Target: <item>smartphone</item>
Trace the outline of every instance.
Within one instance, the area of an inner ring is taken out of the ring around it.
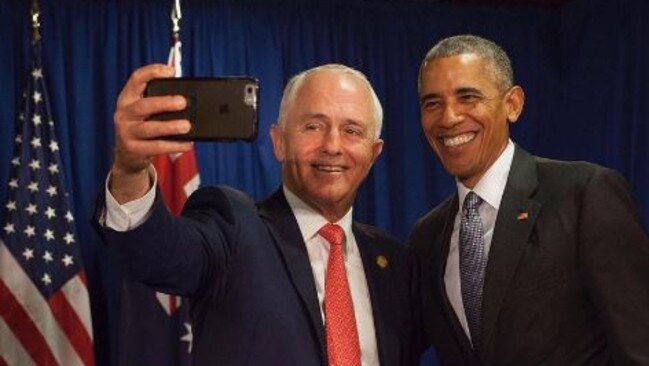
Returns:
[[[164,121],[178,119],[186,119],[190,121],[192,127],[188,133],[179,135],[169,136],[167,139],[201,141],[226,141],[241,140],[252,141],[257,137],[258,122],[259,83],[255,77],[243,76],[245,77],[187,78],[167,78],[151,80],[147,85],[144,96],[180,95],[185,97],[187,101],[187,106],[183,111],[161,113],[150,116],[148,120],[157,120]]]

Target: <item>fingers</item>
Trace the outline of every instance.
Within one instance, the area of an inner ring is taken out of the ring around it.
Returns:
[[[131,152],[136,151],[138,156],[144,156],[151,157],[164,154],[180,153],[189,151],[193,147],[193,142],[166,140],[129,140],[126,144],[122,145],[123,151],[116,151],[117,154],[130,160]],[[146,168],[150,159],[139,160],[140,163],[136,170]],[[124,164],[124,162],[116,160],[116,163],[120,163],[120,165],[131,165],[131,163]]]
[[[148,166],[151,157],[155,155],[176,153],[188,151],[192,147],[192,142],[182,142],[163,140],[159,140],[166,136],[187,133],[191,127],[188,120],[160,121],[146,120],[152,115],[164,112],[180,111],[186,107],[186,101],[184,97],[178,96],[166,96],[146,97],[142,96],[148,82],[153,79],[163,77],[169,77],[173,75],[173,68],[161,64],[145,66],[135,71],[129,79],[118,97],[117,105],[114,116],[115,130],[115,157],[114,166],[116,170],[132,173],[139,173]]]
[[[174,120],[172,121],[146,121],[131,125],[130,128],[125,132],[129,135],[124,137],[127,139],[140,140],[151,140],[172,135],[184,134],[189,132],[191,126],[189,120]]]
[[[129,104],[118,105],[114,116],[116,124],[128,121],[138,121],[147,119],[150,116],[157,113],[165,112],[180,111],[186,107],[186,99],[181,96],[156,96],[154,97],[140,98]]]
[[[124,105],[128,105],[135,102],[141,98],[148,82],[152,79],[170,77],[174,76],[174,68],[163,64],[152,64],[139,68],[133,72],[118,97],[117,104],[118,109]]]

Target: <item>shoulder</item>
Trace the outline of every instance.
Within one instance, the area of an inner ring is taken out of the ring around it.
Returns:
[[[440,232],[449,218],[457,212],[457,194],[453,194],[447,198],[419,219],[414,224],[411,236],[411,240],[422,234],[425,235],[429,232]]]
[[[182,215],[185,216],[194,213],[213,211],[217,211],[228,221],[233,222],[236,215],[244,215],[248,213],[256,215],[257,210],[254,200],[244,192],[228,186],[207,186],[196,190],[188,199],[183,209]]]
[[[625,178],[618,172],[612,169],[592,163],[583,161],[566,161],[556,160],[539,157],[535,157],[539,182],[543,184],[554,186],[562,190],[577,189],[581,190],[591,187],[614,185],[620,188],[626,189],[627,184]]]
[[[357,235],[360,234],[365,236],[371,240],[375,242],[380,242],[392,247],[397,248],[403,248],[404,246],[397,238],[378,228],[374,226],[354,221],[353,225],[355,234]]]

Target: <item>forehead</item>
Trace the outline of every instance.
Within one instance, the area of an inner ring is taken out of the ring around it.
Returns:
[[[460,54],[460,55],[438,58],[428,61],[423,68],[421,76],[421,91],[423,95],[431,92],[454,91],[458,89],[467,88],[488,89],[497,88],[497,83],[492,72],[488,66],[488,61],[476,54]]]
[[[366,89],[363,83],[354,76],[337,70],[320,70],[307,75],[297,87],[295,91],[295,98],[304,98],[332,95],[364,95]]]
[[[289,109],[289,114],[319,114],[336,117],[342,114],[345,117],[369,121],[372,112],[371,95],[366,85],[355,76],[343,72],[330,70],[322,70],[306,76],[294,91],[293,101]]]

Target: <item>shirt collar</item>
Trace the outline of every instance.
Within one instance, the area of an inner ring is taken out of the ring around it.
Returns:
[[[295,217],[303,237],[305,243],[313,238],[323,226],[329,222],[327,219],[303,201],[283,184],[283,191],[287,201]],[[353,209],[350,207],[346,214],[338,221],[333,223],[342,227],[345,233],[345,237],[349,238],[353,237],[352,228],[352,213]]]
[[[500,205],[513,159],[515,148],[514,144],[510,138],[506,147],[499,157],[491,166],[472,190],[494,209],[498,210]],[[460,181],[456,179],[456,183],[458,191],[459,207],[462,207],[465,197],[471,190],[463,185]]]

